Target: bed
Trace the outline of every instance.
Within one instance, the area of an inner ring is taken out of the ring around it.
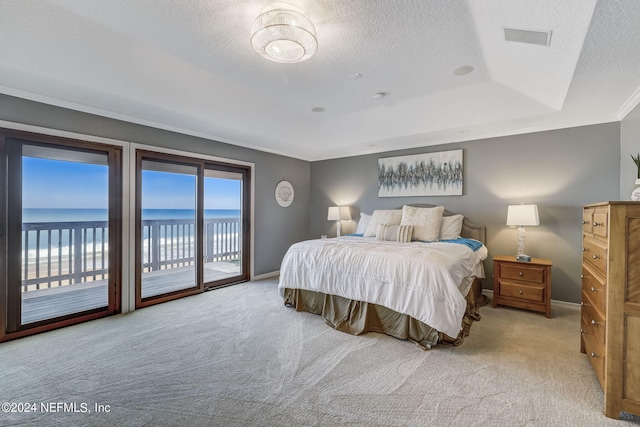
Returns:
[[[321,315],[329,326],[354,335],[376,332],[411,341],[426,350],[440,343],[460,345],[468,335],[472,324],[481,318],[476,308],[488,302],[482,294],[483,262],[487,255],[484,227],[472,223],[465,217],[451,213],[442,207],[427,205],[405,205],[401,209],[377,210],[368,218],[363,213],[356,234],[337,238],[308,240],[292,245],[283,258],[278,288],[286,306]],[[369,223],[361,227],[364,219]]]

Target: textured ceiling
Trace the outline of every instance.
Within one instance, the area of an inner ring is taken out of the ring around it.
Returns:
[[[304,10],[316,26],[319,45],[317,54],[303,63],[284,64],[267,61],[250,49],[249,32],[254,18],[272,2],[249,0],[4,0],[0,2],[0,92],[6,94],[308,160],[316,160],[620,120],[640,101],[640,0],[292,0],[288,3]],[[504,41],[504,27],[552,31],[550,46]],[[473,66],[473,72],[458,77],[453,71],[463,66]],[[372,96],[380,91],[388,95],[378,101]],[[324,107],[323,113],[312,112],[313,107]]]

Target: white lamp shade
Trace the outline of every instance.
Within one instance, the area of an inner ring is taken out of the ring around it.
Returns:
[[[339,206],[332,206],[334,207],[329,207],[327,220],[351,220],[350,207],[346,206],[337,207]]]
[[[507,226],[538,226],[540,223],[536,204],[531,204],[527,205],[522,204],[522,205],[508,205],[507,222]]]

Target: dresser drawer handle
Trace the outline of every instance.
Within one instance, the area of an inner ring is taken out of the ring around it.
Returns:
[[[581,328],[580,331],[581,334],[584,334],[585,333],[584,329]]]
[[[587,221],[583,220],[582,221],[582,225],[588,224],[587,223]]]
[[[523,276],[523,272],[519,272],[518,274],[519,276]]]
[[[580,302],[580,305],[582,306],[586,306],[588,305],[584,302]]]
[[[591,320],[591,325],[598,325],[599,323],[595,320]]]
[[[522,290],[518,290],[518,294],[522,295],[523,293],[523,291]]]
[[[584,276],[584,275],[581,274],[580,277],[582,279],[586,278]]]
[[[594,293],[598,291],[597,290],[595,287],[591,287],[590,290],[593,294]]]
[[[600,223],[594,221],[592,225],[594,226],[592,227],[597,227],[601,225]]]
[[[596,260],[600,258],[598,255],[595,254],[591,257],[595,260]]]
[[[582,251],[585,252],[586,252],[586,248],[582,247]]]
[[[593,358],[597,357],[597,356],[593,351],[592,353],[591,351],[590,356]]]

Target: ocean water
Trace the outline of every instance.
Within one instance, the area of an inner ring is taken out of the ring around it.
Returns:
[[[108,213],[107,209],[74,209],[54,208],[50,209],[44,208],[25,208],[23,211],[23,223],[40,222],[64,222],[87,221],[106,221]],[[143,219],[190,219],[195,217],[195,211],[188,209],[143,209]],[[205,209],[205,218],[240,218],[240,210],[228,209]]]
[[[35,258],[37,254],[42,258],[57,257],[60,252],[63,256],[69,255],[71,245],[69,241],[71,237],[68,229],[60,233],[56,229],[49,233],[43,230],[39,233],[35,231],[29,231],[27,240],[28,248],[23,247],[23,254],[31,263]],[[30,223],[41,223],[99,221],[107,221],[107,209],[44,209],[28,208],[23,210],[23,224]],[[159,242],[164,251],[174,252],[185,244],[180,242],[178,235],[188,238],[188,247],[195,245],[194,225],[178,230],[178,226],[174,226],[173,230],[163,228],[159,237]],[[195,211],[186,209],[144,209],[143,214],[143,220],[158,220],[191,219],[195,218]],[[108,250],[108,233],[106,228],[97,228],[95,234],[90,230],[83,239],[83,245],[88,253],[92,253],[95,245],[97,251]],[[216,209],[205,210],[205,219],[228,218],[240,218],[240,210]],[[143,257],[148,258],[147,252],[149,235],[148,226],[143,231]],[[215,240],[222,238],[227,239],[238,239],[236,234],[228,233],[224,236],[218,235],[211,236]],[[24,246],[25,239],[23,231],[22,241]],[[171,256],[168,252],[167,256],[173,258],[176,254]],[[164,258],[165,254],[161,254]]]

